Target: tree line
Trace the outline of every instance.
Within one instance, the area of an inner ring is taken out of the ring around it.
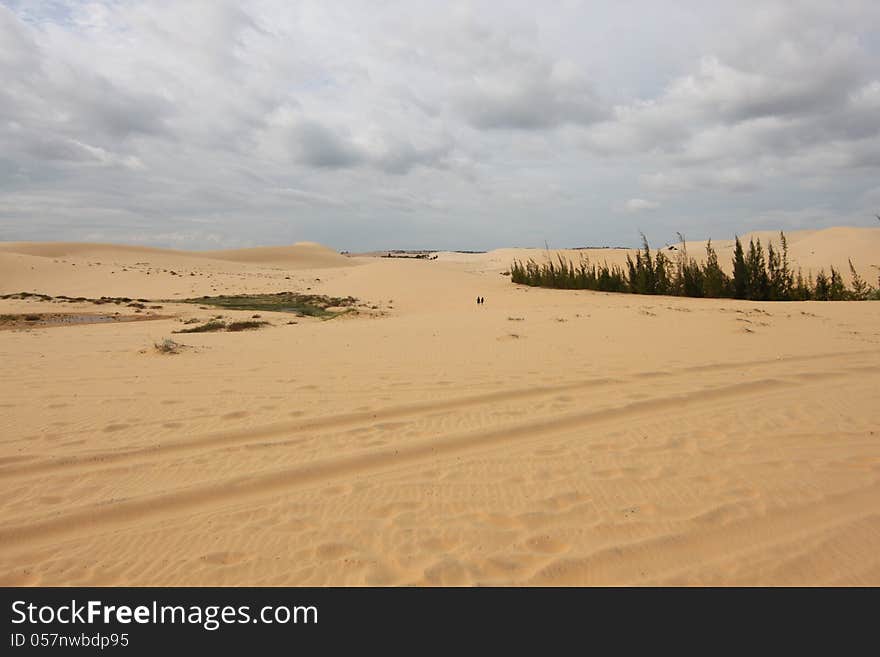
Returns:
[[[736,237],[732,266],[732,277],[722,269],[711,241],[707,241],[705,261],[700,262],[688,255],[683,236],[676,257],[671,258],[659,250],[652,252],[646,238],[642,233],[642,247],[633,257],[628,253],[625,266],[592,263],[584,254],[577,265],[559,255],[555,262],[550,258],[542,265],[531,259],[525,262],[515,260],[510,269],[511,280],[515,283],[543,287],[643,294],[715,298],[731,298],[761,301],[848,300],[880,299],[880,291],[861,278],[850,260],[851,281],[848,287],[840,272],[832,265],[829,273],[821,268],[815,277],[810,272],[805,276],[799,267],[796,273],[789,262],[787,239],[780,231],[780,248],[769,241],[766,250],[759,239],[750,239],[747,250]]]

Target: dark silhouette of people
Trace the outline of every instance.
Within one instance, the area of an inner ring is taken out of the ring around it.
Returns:
[[[480,305],[484,303],[484,298],[479,296],[477,298],[477,304]]]

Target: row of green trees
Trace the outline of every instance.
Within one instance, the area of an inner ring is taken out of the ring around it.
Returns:
[[[880,299],[880,290],[871,286],[861,278],[850,260],[851,281],[848,288],[837,268],[830,266],[830,274],[821,269],[814,278],[810,272],[806,277],[800,269],[795,273],[789,261],[787,239],[781,231],[779,249],[770,240],[765,251],[760,239],[750,239],[747,250],[736,237],[731,277],[722,269],[710,239],[707,244],[705,260],[701,262],[689,257],[683,237],[675,258],[670,258],[662,251],[652,252],[646,238],[642,235],[643,248],[633,258],[628,254],[626,266],[591,263],[588,257],[583,256],[577,265],[559,255],[555,262],[549,258],[545,263],[514,261],[510,270],[511,280],[515,283],[544,287],[644,294],[718,298],[730,298],[769,301],[812,300],[855,300]]]

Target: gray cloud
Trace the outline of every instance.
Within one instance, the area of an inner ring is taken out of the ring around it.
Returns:
[[[738,46],[724,47],[724,56],[704,55],[696,69],[671,80],[658,97],[617,106],[613,117],[585,133],[582,142],[589,151],[605,156],[631,157],[648,153],[662,167],[641,173],[640,182],[646,189],[673,194],[713,190],[742,194],[755,192],[766,186],[783,184],[798,188],[791,178],[832,180],[850,168],[876,167],[875,144],[880,131],[880,94],[877,52],[869,50],[857,34],[879,15],[865,4],[862,26],[856,25],[856,14],[837,25],[823,13],[812,16],[815,24],[801,25],[807,19],[795,10],[778,7],[769,22],[773,32],[751,34]]]
[[[310,166],[333,169],[351,167],[359,164],[364,160],[364,156],[358,148],[347,139],[323,125],[315,121],[308,120],[301,122],[293,128],[291,138],[292,148],[301,161]]]
[[[465,19],[460,19],[447,28],[456,31],[451,40],[445,33],[439,40],[451,48],[452,67],[457,75],[452,87],[453,105],[474,128],[481,129],[545,130],[564,124],[588,125],[605,117],[608,109],[584,74],[583,67],[569,58],[537,49],[534,44],[535,33],[532,25],[521,25],[507,32]]]
[[[460,91],[458,102],[460,109],[471,124],[479,129],[507,129],[530,130],[546,129],[568,123],[588,125],[606,117],[607,111],[590,86],[573,71],[562,64],[552,67],[543,63],[535,63],[515,71],[503,71],[481,76],[469,83]]]
[[[333,129],[315,120],[307,119],[297,122],[290,130],[291,151],[295,159],[308,166],[325,169],[341,169],[367,165],[393,175],[404,175],[417,166],[440,167],[453,146],[448,142],[415,147],[410,141],[395,139],[384,134],[376,137],[369,144],[357,143],[345,129]]]
[[[64,100],[60,105],[70,113],[70,123],[80,121],[81,125],[69,125],[63,127],[72,131],[88,131],[92,133],[104,134],[113,139],[122,139],[132,136],[171,136],[166,121],[173,112],[173,106],[168,100],[153,94],[134,89],[125,89],[105,78],[83,79],[79,76],[71,75],[70,84],[56,90],[57,97]]]
[[[452,150],[452,146],[449,142],[421,147],[416,147],[411,143],[407,141],[391,143],[375,158],[376,164],[387,173],[396,174],[404,174],[417,166],[435,167],[442,166],[444,161]]]
[[[679,227],[695,238],[793,216],[806,227],[875,219],[880,155],[880,5],[864,0],[837,3],[747,2],[720,8],[696,1],[673,5],[567,2],[539,9],[532,3],[477,0],[454,6],[428,0],[369,6],[359,3],[199,0],[68,3],[0,1],[0,239],[125,239],[190,246],[319,239],[342,248],[413,246],[475,248],[528,243],[637,242],[639,227],[666,240]]]

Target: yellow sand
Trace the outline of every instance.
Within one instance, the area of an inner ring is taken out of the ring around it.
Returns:
[[[345,257],[318,245],[197,253],[102,245],[0,243],[0,291],[164,299],[211,294],[292,290],[358,297],[384,315],[318,320],[262,312],[274,326],[256,332],[173,335],[185,319],[252,315],[163,302],[164,320],[0,332],[0,583],[16,585],[642,585],[673,584],[880,585],[880,302],[755,303],[546,290],[514,286],[501,271],[528,252],[508,249],[480,255],[443,254],[435,261]],[[880,229],[838,228],[789,234],[792,255],[804,268],[852,260],[875,285],[880,259]],[[0,312],[95,312],[94,305],[0,300]],[[189,347],[177,355],[160,355],[152,345],[168,336]]]

